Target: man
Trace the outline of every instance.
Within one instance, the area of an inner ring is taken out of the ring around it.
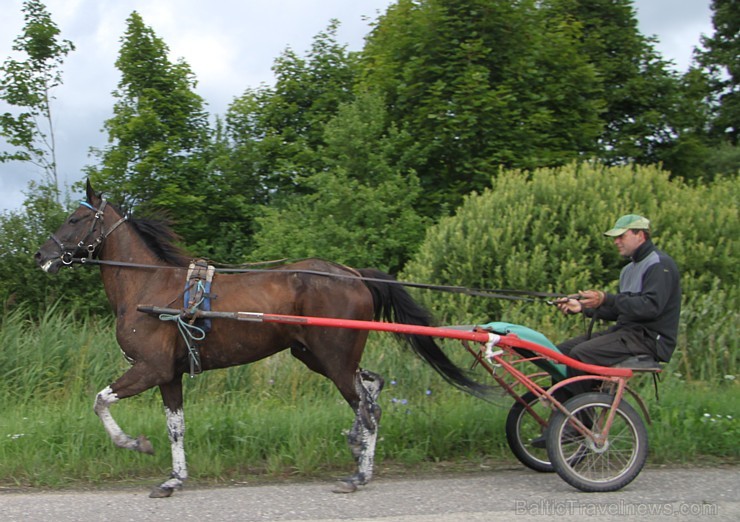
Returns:
[[[680,273],[673,259],[656,248],[651,240],[649,220],[642,216],[631,214],[619,218],[613,228],[604,233],[612,238],[621,256],[632,260],[621,270],[618,293],[614,294],[596,290],[580,291],[578,296],[557,301],[557,306],[563,313],[572,314],[582,313],[587,316],[616,322],[611,328],[589,335],[582,335],[557,345],[561,352],[581,362],[603,366],[611,366],[635,355],[648,354],[658,361],[669,362],[676,345],[681,301]],[[597,381],[580,381],[564,387],[563,392],[568,395],[592,391]],[[546,436],[541,436],[531,441],[532,446],[544,449]],[[581,373],[568,368],[568,374],[572,376]]]
[[[614,294],[593,290],[579,292],[580,299],[568,298],[558,301],[558,308],[566,314],[583,313],[587,316],[616,322],[614,326],[590,336],[584,335],[564,342],[558,346],[563,353],[585,363],[607,366],[614,365],[634,355],[647,354],[659,361],[668,362],[676,346],[681,302],[680,278],[677,266],[671,257],[657,249],[651,241],[649,220],[642,216],[631,214],[619,218],[613,228],[604,233],[611,238],[622,256],[631,260],[621,271],[619,282],[619,292]]]

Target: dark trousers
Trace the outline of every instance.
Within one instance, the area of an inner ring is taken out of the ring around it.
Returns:
[[[624,328],[614,326],[606,330],[593,333],[590,338],[586,334],[568,340],[558,345],[559,350],[566,355],[584,363],[605,366],[612,366],[632,356],[646,354],[656,357],[655,341],[641,330]],[[582,393],[598,388],[600,381],[582,381],[566,386],[573,394]],[[584,373],[568,367],[568,376],[582,375]]]

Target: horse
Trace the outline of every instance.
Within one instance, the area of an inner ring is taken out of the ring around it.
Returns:
[[[174,324],[137,310],[141,303],[171,304],[182,300],[191,256],[176,244],[178,237],[166,220],[131,218],[94,191],[88,179],[85,199],[34,255],[41,270],[54,275],[63,267],[86,260],[99,265],[105,292],[116,319],[116,339],[131,367],[97,394],[93,408],[113,443],[118,447],[152,455],[154,447],[144,435],[134,438],[123,431],[110,412],[112,404],[159,386],[164,408],[172,461],[171,475],[151,490],[150,498],[165,498],[182,488],[188,476],[184,443],[183,376],[192,370],[191,347]],[[347,439],[357,468],[351,476],[339,480],[334,492],[350,493],[371,481],[381,409],[377,401],[385,380],[379,375],[359,366],[369,332],[365,330],[334,329],[296,324],[260,324],[214,319],[206,337],[197,344],[200,371],[205,371],[252,363],[287,349],[309,369],[330,379],[356,415]],[[308,259],[263,270],[247,271],[216,271],[211,281],[211,311],[253,310],[281,314],[373,320],[430,326],[430,316],[393,277],[377,269],[355,269],[320,259]],[[408,345],[449,383],[470,394],[483,396],[487,387],[472,380],[466,371],[453,363],[430,336],[401,335]]]

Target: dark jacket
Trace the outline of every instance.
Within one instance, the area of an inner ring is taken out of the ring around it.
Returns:
[[[651,339],[655,340],[655,356],[662,361],[669,361],[677,343],[681,298],[680,275],[676,264],[672,258],[655,247],[649,239],[637,249],[629,264],[622,269],[619,282],[619,293],[615,294],[606,293],[604,304],[597,310],[599,319],[615,320],[619,327],[642,330]]]

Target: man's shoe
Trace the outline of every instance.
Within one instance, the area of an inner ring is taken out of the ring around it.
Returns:
[[[545,449],[546,447],[546,438],[547,436],[546,431],[544,434],[536,438],[531,440],[530,445],[535,448],[541,449]]]
[[[563,440],[567,442],[574,439],[580,435],[576,428],[569,423],[563,430]],[[542,435],[530,441],[530,445],[535,448],[542,449],[546,449],[546,441],[548,433],[546,429]]]

